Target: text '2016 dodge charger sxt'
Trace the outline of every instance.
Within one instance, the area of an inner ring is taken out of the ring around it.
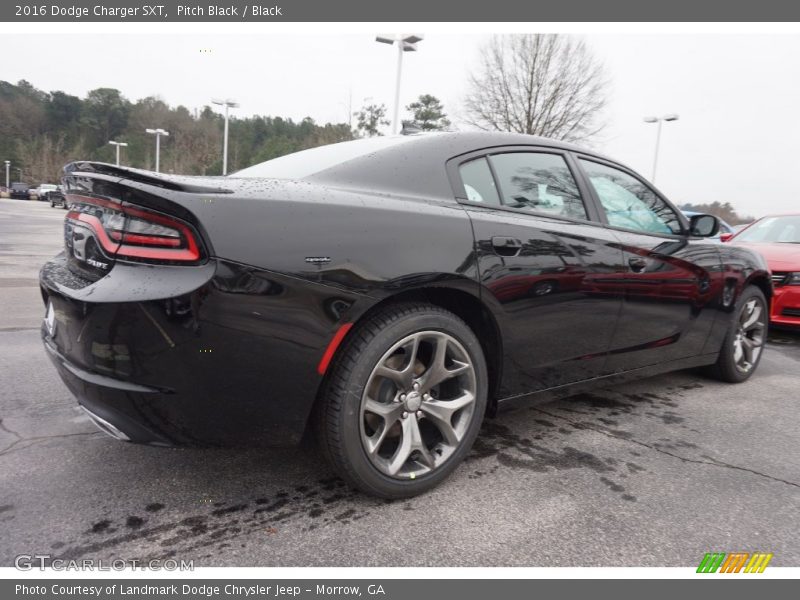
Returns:
[[[152,444],[293,444],[313,428],[325,456],[346,480],[371,494],[404,498],[430,489],[452,472],[469,451],[485,415],[505,403],[567,395],[588,386],[705,364],[725,381],[742,382],[756,370],[766,334],[772,285],[763,258],[746,248],[711,243],[719,224],[711,215],[684,216],[636,173],[610,160],[571,145],[517,134],[440,133],[359,140],[308,150],[256,165],[225,177],[172,176],[90,162],[68,164],[64,181],[68,204],[64,252],[42,267],[40,279],[46,314],[41,335],[61,377],[99,427],[121,439]]]

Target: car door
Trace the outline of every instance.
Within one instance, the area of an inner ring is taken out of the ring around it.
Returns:
[[[716,316],[711,303],[719,290],[721,263],[718,246],[707,239],[692,237],[688,234],[686,221],[672,205],[636,174],[615,164],[592,157],[580,156],[577,161],[598,206],[600,217],[619,239],[627,271],[625,277],[623,307],[611,347],[606,368],[607,372],[619,372],[701,354]]]
[[[574,165],[567,154],[553,149],[524,147],[499,149],[460,157],[448,165],[457,195],[471,218],[475,239],[475,259],[480,279],[482,297],[493,309],[502,335],[504,359],[501,397],[510,397],[595,377],[602,372],[622,302],[621,281],[625,274],[621,251],[613,233],[593,222],[592,204],[584,202],[585,193],[573,174]]]

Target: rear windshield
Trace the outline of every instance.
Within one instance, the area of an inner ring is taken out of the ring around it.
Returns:
[[[301,179],[331,168],[339,164],[391,147],[409,142],[414,136],[381,136],[327,145],[301,151],[248,167],[230,175],[237,178],[258,178]]]

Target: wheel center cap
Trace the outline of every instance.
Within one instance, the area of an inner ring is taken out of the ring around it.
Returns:
[[[408,412],[416,412],[420,408],[422,401],[421,395],[416,391],[412,391],[407,394],[405,404]]]

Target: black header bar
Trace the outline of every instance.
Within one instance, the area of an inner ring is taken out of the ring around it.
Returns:
[[[738,0],[572,0],[568,2],[549,0],[406,0],[394,2],[379,2],[375,0],[248,0],[149,0],[145,2],[126,0],[52,0],[45,2],[27,2],[11,0],[0,3],[0,22],[336,22],[672,22],[780,22],[800,20],[800,3],[783,0],[761,0],[757,3]]]

